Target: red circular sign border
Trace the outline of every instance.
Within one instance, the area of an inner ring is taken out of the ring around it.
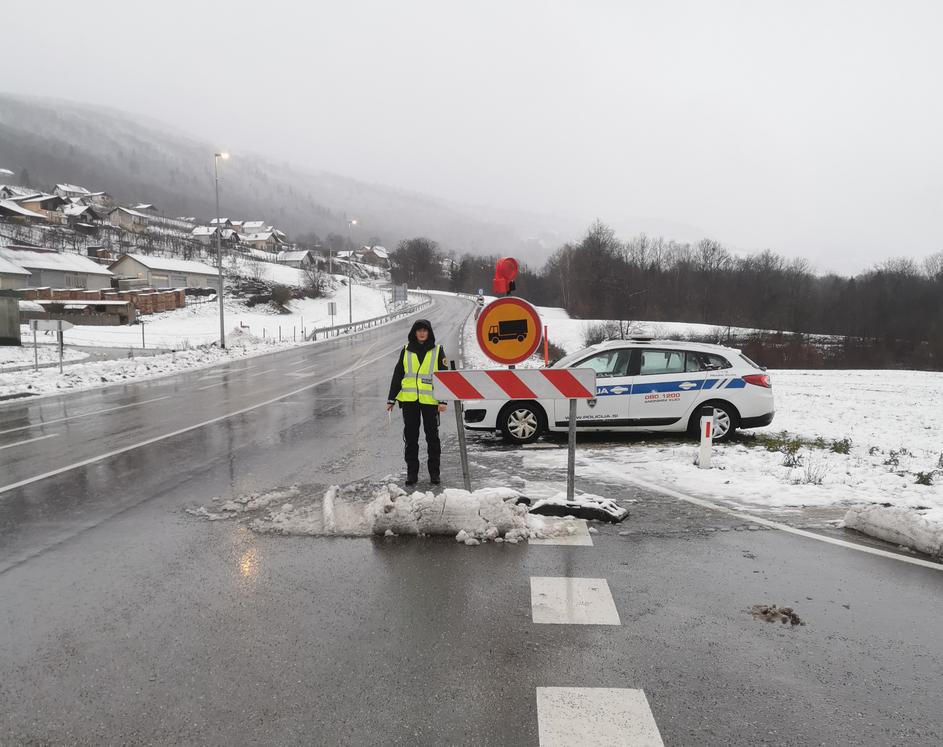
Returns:
[[[539,346],[542,338],[541,320],[535,307],[524,299],[513,297],[504,297],[491,302],[482,309],[476,327],[476,337],[480,348],[485,355],[494,362],[506,365],[513,365],[522,362],[532,356]],[[513,359],[498,360],[491,356],[483,343],[482,333],[483,321],[489,309],[508,304],[525,308],[538,328],[532,348],[524,355]]]

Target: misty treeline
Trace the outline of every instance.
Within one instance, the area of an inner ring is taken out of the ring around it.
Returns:
[[[712,341],[736,343],[770,366],[809,367],[901,367],[943,370],[943,251],[919,264],[909,259],[890,259],[857,276],[817,275],[805,259],[789,259],[770,251],[738,256],[709,238],[692,245],[643,235],[621,242],[610,228],[598,222],[591,226],[580,242],[563,244],[538,271],[523,266],[517,282],[518,294],[539,305],[562,306],[575,318],[709,323],[718,329]],[[416,286],[474,293],[481,287],[489,293],[496,257],[448,256],[430,239],[403,240],[391,256],[394,280]],[[772,331],[736,336],[726,330],[733,326]]]

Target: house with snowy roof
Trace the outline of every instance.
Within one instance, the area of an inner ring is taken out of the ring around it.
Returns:
[[[192,230],[190,234],[192,238],[205,245],[215,245],[217,231],[219,234],[221,242],[231,246],[239,242],[239,237],[235,230],[230,228],[225,228],[219,229],[215,226],[197,226]]]
[[[27,287],[80,288],[95,290],[111,287],[112,274],[108,269],[88,258],[77,254],[56,252],[50,249],[18,245],[11,245],[0,248],[0,257],[28,271],[31,276]]]
[[[28,270],[5,258],[0,255],[0,290],[27,287],[31,278],[31,274]]]
[[[29,187],[14,185],[4,185],[6,184],[0,186],[0,199],[14,199],[19,197],[23,197],[39,193],[35,190]]]
[[[5,220],[17,223],[30,223],[45,222],[49,220],[44,214],[28,209],[24,207],[14,200],[0,199],[0,220]]]
[[[157,288],[170,288],[201,287],[218,288],[218,269],[200,262],[171,258],[133,254],[124,254],[109,266],[109,270],[120,279],[134,279],[143,281],[145,285]]]
[[[314,266],[316,261],[314,256],[310,250],[297,250],[293,251],[281,251],[277,253],[275,262],[300,269],[304,269]]]
[[[148,225],[149,216],[133,209],[124,207],[118,207],[110,212],[109,217],[111,223],[116,226],[125,230],[137,233],[143,233]]]
[[[284,242],[284,238],[277,232],[273,230],[254,233],[239,233],[239,239],[242,244],[254,249],[275,253]]]

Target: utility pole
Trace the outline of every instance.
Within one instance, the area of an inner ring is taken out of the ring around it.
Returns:
[[[221,247],[221,222],[219,196],[219,188],[218,165],[219,159],[227,160],[230,154],[226,152],[219,152],[214,154],[215,195],[216,197],[216,236],[218,271],[218,290],[220,333],[220,348],[225,350],[225,330],[224,315],[223,292],[223,273]]]
[[[354,253],[351,248],[348,255],[348,281],[349,307],[349,323],[352,324],[352,285],[351,274],[353,257]],[[351,241],[352,226],[357,224],[357,219],[350,219],[347,221],[348,225],[348,231],[349,245],[353,246],[352,239]]]

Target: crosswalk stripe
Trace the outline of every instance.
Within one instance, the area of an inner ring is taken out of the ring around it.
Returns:
[[[614,625],[622,625],[606,579],[558,577],[531,577],[531,593],[532,619],[534,623],[541,624]]]
[[[663,747],[663,741],[644,691],[640,689],[606,688],[537,687],[536,692],[539,743],[540,747],[575,747],[583,745],[614,747]]]

